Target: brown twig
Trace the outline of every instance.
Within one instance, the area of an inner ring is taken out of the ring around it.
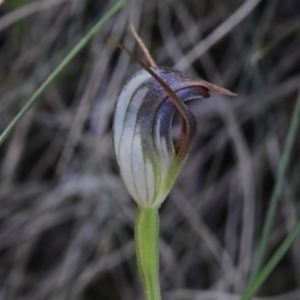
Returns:
[[[157,66],[151,55],[148,50],[144,43],[136,31],[134,26],[133,23],[130,22],[130,26],[132,33],[134,36],[139,45],[145,56],[147,60],[152,67],[156,67]]]

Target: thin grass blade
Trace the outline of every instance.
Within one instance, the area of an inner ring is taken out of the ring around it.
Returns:
[[[24,106],[9,124],[0,136],[0,146],[1,146],[17,124],[18,122],[32,106],[45,90],[63,70],[79,52],[83,49],[98,31],[103,27],[105,23],[125,5],[126,0],[119,0],[89,31],[78,43],[73,49],[58,66],[48,77],[33,95],[26,103]]]
[[[273,221],[279,199],[280,194],[287,168],[289,164],[292,150],[293,143],[295,139],[300,118],[300,90],[298,96],[295,107],[287,137],[285,143],[284,149],[280,163],[275,185],[272,195],[264,226],[261,240],[256,257],[254,261],[250,282],[250,286],[253,283],[254,279],[260,270],[263,261],[267,246],[268,241],[272,228]]]

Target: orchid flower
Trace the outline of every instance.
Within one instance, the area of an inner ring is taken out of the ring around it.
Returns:
[[[184,102],[198,98],[208,98],[210,91],[233,96],[235,94],[191,75],[171,68],[154,66],[152,58],[147,60],[152,64],[151,69],[133,55],[129,50],[117,42],[113,42],[141,65],[143,69],[134,74],[125,84],[118,97],[114,117],[114,147],[122,178],[128,191],[138,205],[135,230],[136,252],[140,275],[143,283],[145,300],[160,300],[158,240],[159,224],[158,210],[170,191],[188,156],[195,140],[196,132],[196,119]],[[172,119],[177,110],[180,114],[182,122],[180,135],[175,146],[171,136]],[[143,50],[145,47],[133,28],[133,33]]]
[[[209,97],[209,90],[229,95],[235,95],[229,91],[211,84],[186,73],[166,67],[156,67],[149,69],[163,81],[163,85],[147,71],[143,69],[132,76],[125,84],[117,100],[114,119],[114,145],[117,158],[123,180],[130,194],[140,207],[149,208],[159,207],[166,198],[186,160],[194,142],[196,131],[196,122],[194,116],[185,104],[186,100],[205,98]],[[177,108],[181,114],[183,119],[181,134],[176,145],[172,142],[171,131],[172,120]],[[165,85],[171,89],[171,97],[165,89]]]

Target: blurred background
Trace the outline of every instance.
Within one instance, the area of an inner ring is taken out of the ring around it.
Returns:
[[[108,36],[118,40],[144,60],[127,25],[132,21],[158,65],[179,68],[239,94],[234,99],[212,93],[209,99],[192,101],[189,105],[198,122],[198,132],[194,148],[172,191],[161,208],[160,269],[163,300],[238,300],[249,280],[276,178],[300,85],[300,0],[151,0],[128,0],[126,6],[110,20],[88,45],[67,67],[20,122],[0,150],[0,299],[45,300],[113,300],[142,299],[141,283],[138,277],[133,241],[136,204],[128,195],[120,178],[112,143],[112,119],[116,98],[124,83],[140,67],[108,42]],[[2,0],[0,7],[0,125],[1,133],[26,101],[90,28],[116,2],[87,0]],[[290,162],[286,171],[264,263],[269,259],[296,222],[300,207],[300,134],[298,130],[291,149]],[[253,299],[300,300],[300,238],[297,239]],[[180,125],[175,122],[173,127],[175,139]]]

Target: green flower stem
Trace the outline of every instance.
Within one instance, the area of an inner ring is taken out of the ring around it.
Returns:
[[[139,207],[136,218],[135,234],[136,244],[136,251],[139,270],[143,285],[144,290],[145,300],[161,300],[159,278],[159,260],[158,243],[159,225],[159,221],[158,208],[145,208]]]

